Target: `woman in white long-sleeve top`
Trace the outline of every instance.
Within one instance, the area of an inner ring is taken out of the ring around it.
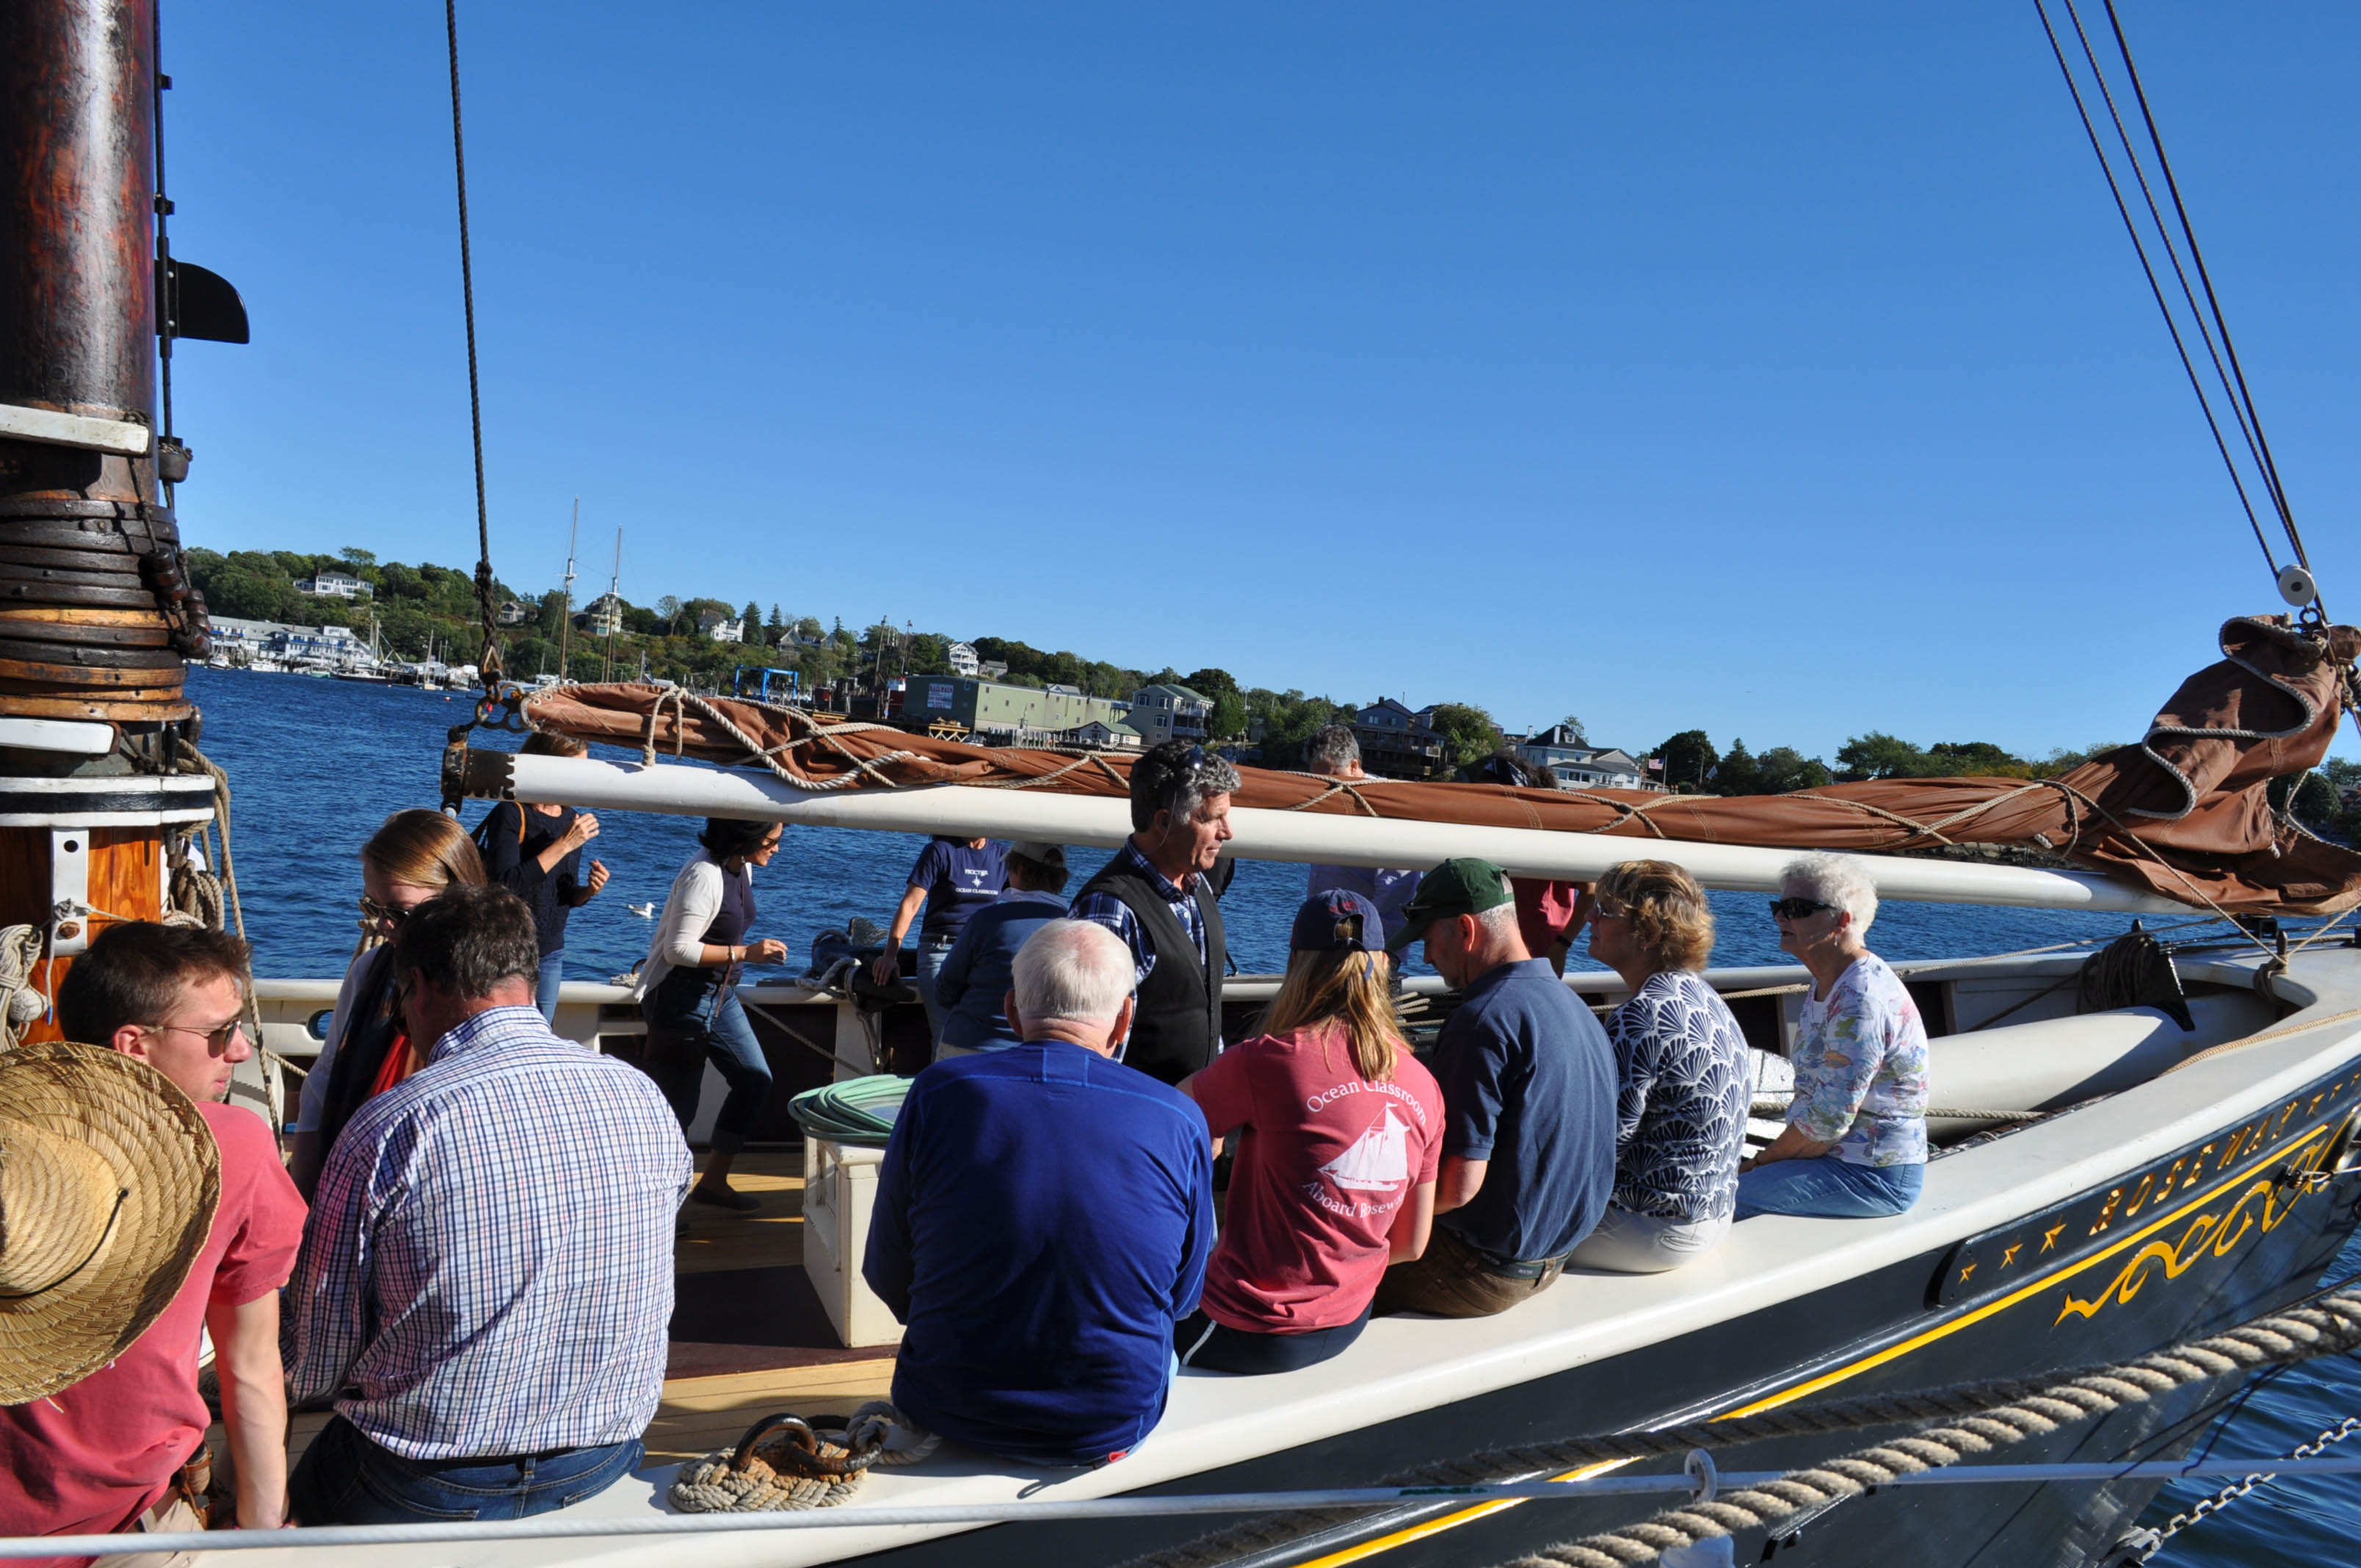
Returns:
[[[698,839],[702,847],[675,877],[636,992],[648,1026],[648,1065],[686,1131],[695,1120],[705,1062],[712,1061],[730,1091],[717,1114],[707,1167],[689,1200],[744,1212],[757,1208],[757,1199],[730,1188],[727,1175],[772,1084],[772,1071],[735,992],[742,965],[780,963],[787,954],[783,941],[749,936],[757,916],[751,873],[772,860],[784,828],[778,824],[711,817]]]

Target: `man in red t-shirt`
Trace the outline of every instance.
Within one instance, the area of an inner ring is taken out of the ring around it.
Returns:
[[[1575,882],[1512,877],[1510,881],[1519,928],[1530,955],[1548,959],[1555,972],[1563,978],[1570,946],[1588,921],[1591,909],[1590,883]]]
[[[195,1102],[220,1150],[220,1199],[206,1244],[166,1310],[113,1363],[63,1390],[24,1405],[0,1407],[0,1468],[15,1485],[0,1491],[0,1536],[199,1529],[180,1481],[181,1466],[200,1451],[210,1418],[198,1386],[201,1330],[212,1332],[225,1425],[236,1474],[237,1525],[272,1529],[286,1522],[285,1383],[278,1348],[279,1288],[289,1278],[306,1212],[283,1167],[270,1128],[260,1117],[225,1103],[234,1067],[253,1055],[240,1022],[248,962],[247,944],[226,933],[128,921],[110,927],[70,970],[56,997],[60,1025],[68,1037],[110,1047],[151,1065]],[[136,1552],[96,1559],[98,1564],[161,1563],[169,1558]]]

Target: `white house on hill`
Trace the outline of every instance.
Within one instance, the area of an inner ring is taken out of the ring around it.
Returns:
[[[368,585],[361,579],[347,573],[335,570],[322,570],[311,578],[298,582],[293,586],[299,593],[311,597],[333,597],[350,599],[369,592]]]

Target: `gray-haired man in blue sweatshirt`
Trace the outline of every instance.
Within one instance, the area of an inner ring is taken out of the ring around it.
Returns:
[[[1013,990],[1022,1045],[937,1063],[912,1082],[882,1166],[863,1275],[906,1326],[892,1390],[906,1418],[954,1442],[1034,1464],[1097,1465],[1125,1456],[1160,1420],[1170,1385],[1172,1324],[1195,1309],[1214,1231],[1209,1142],[1201,1113],[1176,1091],[1119,1063],[1132,1016],[1133,958],[1124,943],[1097,924],[1063,919],[1042,927],[1016,955]]]

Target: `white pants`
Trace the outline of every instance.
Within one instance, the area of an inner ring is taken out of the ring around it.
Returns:
[[[1610,1205],[1593,1232],[1568,1257],[1568,1266],[1623,1273],[1655,1273],[1675,1269],[1704,1255],[1722,1241],[1731,1226],[1731,1219],[1690,1222],[1638,1214]]]

